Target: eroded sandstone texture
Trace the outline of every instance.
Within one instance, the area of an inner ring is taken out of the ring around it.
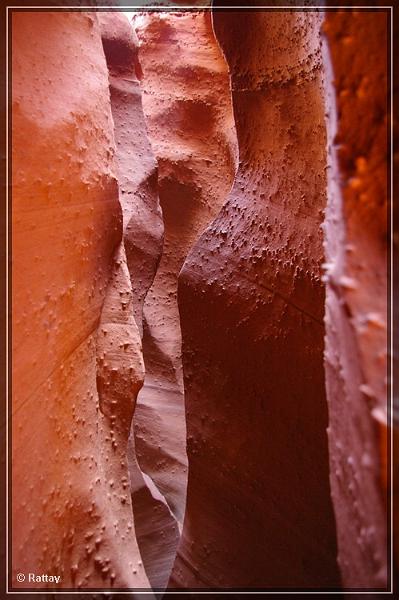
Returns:
[[[387,54],[383,51],[387,46],[387,12],[327,12],[325,28],[329,51],[325,53],[326,80],[330,97],[327,125],[330,139],[330,170],[325,235],[327,296],[326,307],[326,349],[325,358],[329,413],[330,476],[337,524],[339,561],[345,587],[384,588],[387,584],[387,463],[387,323],[387,151]],[[367,55],[359,50],[367,46]]]
[[[144,333],[143,344],[146,367],[145,385],[139,395],[135,417],[135,427],[137,456],[142,470],[151,477],[181,527],[185,507],[187,476],[186,435],[181,357],[181,337],[177,297],[177,277],[188,252],[205,227],[217,213],[228,192],[233,177],[235,152],[233,119],[231,107],[227,68],[212,32],[209,13],[196,13],[166,14],[148,13],[135,17],[134,24],[141,43],[139,57],[143,72],[143,105],[147,120],[149,134],[159,166],[159,193],[163,214],[165,233],[163,252],[154,282],[144,302]]]
[[[136,14],[133,30],[126,17],[117,13],[29,12],[13,14],[12,43],[12,350],[12,586],[17,588],[16,573],[46,573],[61,576],[60,588],[258,588],[307,589],[344,587],[382,588],[387,584],[386,521],[389,486],[386,461],[387,419],[386,404],[387,116],[386,13],[217,10],[209,11]]]
[[[189,467],[187,506],[182,537],[170,587],[334,587],[340,583],[336,563],[335,525],[330,496],[326,429],[327,409],[324,386],[323,349],[324,287],[321,280],[323,210],[326,201],[324,104],[319,30],[321,17],[315,13],[287,12],[214,12],[215,32],[230,67],[234,113],[239,147],[239,166],[231,193],[217,218],[206,230],[189,255],[180,274],[178,296],[182,327]]]
[[[103,45],[108,67],[112,113],[115,128],[116,158],[124,227],[124,242],[132,285],[135,307],[135,316],[138,327],[142,332],[142,314],[144,299],[153,281],[162,250],[163,234],[163,222],[158,197],[158,179],[157,164],[148,138],[142,105],[142,97],[139,79],[142,70],[138,59],[138,41],[133,29],[127,18],[123,14],[112,12],[108,13],[100,12],[98,16],[100,21]]]
[[[116,152],[124,226],[123,238],[127,256],[127,263],[132,285],[135,317],[139,330],[143,333],[143,302],[156,272],[163,244],[163,222],[158,197],[158,176],[157,165],[148,139],[143,111],[140,84],[141,68],[138,58],[138,42],[133,29],[125,15],[114,13],[99,13],[103,45],[109,71],[111,105],[115,128]],[[166,586],[174,560],[179,534],[177,523],[165,500],[149,477],[141,471],[135,452],[134,434],[132,429],[129,444],[128,456],[134,520],[137,539],[146,572],[153,587],[162,589]],[[133,317],[131,306],[126,304],[124,313]]]
[[[12,585],[33,587],[34,583],[16,584],[15,573],[44,573],[61,575],[60,587],[149,587],[135,537],[127,465],[126,446],[135,397],[143,381],[141,342],[132,311],[133,294],[122,240],[122,216],[113,159],[114,136],[108,87],[108,74],[95,13],[14,13],[12,27],[13,170],[12,225],[13,270],[12,275],[13,347],[12,370]]]

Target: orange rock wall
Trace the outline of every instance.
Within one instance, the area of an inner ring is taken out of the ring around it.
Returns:
[[[212,10],[137,13],[132,26],[121,12],[17,12],[12,19],[12,480],[12,587],[33,587],[16,581],[17,572],[61,575],[58,588],[254,589],[259,588],[385,588],[388,574],[386,515],[389,511],[387,379],[387,158],[387,12],[227,11],[214,6]]]
[[[61,576],[60,587],[148,586],[134,532],[126,454],[127,437],[135,396],[143,381],[140,339],[131,312],[122,310],[121,293],[130,309],[132,294],[122,243],[122,217],[113,157],[115,147],[108,86],[108,76],[96,14],[83,12],[47,13],[14,13],[12,25],[12,108],[13,112],[12,153],[12,305],[13,317],[12,340],[12,564],[11,585],[16,586],[15,573],[47,573]],[[122,360],[120,344],[125,342],[132,344]]]

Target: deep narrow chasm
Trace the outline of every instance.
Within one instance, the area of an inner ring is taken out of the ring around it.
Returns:
[[[389,437],[386,295],[387,228],[387,67],[388,12],[345,10],[227,9],[214,2],[212,8],[141,10],[129,15],[113,10],[12,11],[12,232],[11,545],[9,584],[11,591],[109,593],[151,591],[300,591],[388,590],[390,557],[387,524],[390,489],[387,448]]]
[[[131,294],[128,298],[123,289],[119,289],[119,299],[123,306],[124,313],[135,319],[136,330],[141,332],[140,340],[140,356],[137,356],[136,363],[142,363],[142,375],[140,384],[136,390],[136,396],[144,381],[145,357],[141,353],[141,339],[143,331],[143,306],[146,295],[153,281],[163,248],[163,222],[158,196],[158,168],[147,133],[142,105],[142,95],[138,76],[142,75],[138,55],[138,42],[132,27],[127,18],[119,13],[99,13],[103,46],[109,72],[109,83],[116,147],[116,164],[118,171],[120,199],[123,215],[123,249],[130,278]],[[130,417],[127,456],[129,466],[130,486],[136,537],[144,567],[152,587],[162,589],[167,583],[178,539],[178,527],[165,500],[155,487],[151,479],[143,473],[137,460],[132,421]],[[122,360],[132,351],[130,340],[122,340]],[[108,391],[115,403],[118,399],[114,384]],[[129,390],[123,389],[124,397],[129,398]],[[100,331],[100,339],[104,345],[104,340]]]
[[[158,163],[159,195],[165,229],[163,251],[154,281],[144,301],[143,349],[146,371],[144,385],[138,397],[134,421],[135,445],[139,466],[150,478],[164,498],[181,531],[186,503],[187,469],[185,409],[182,367],[180,319],[177,302],[177,278],[188,253],[205,228],[218,212],[232,184],[235,167],[236,143],[227,67],[212,31],[209,11],[159,14],[144,13],[134,17],[133,22],[140,42],[139,57],[142,73],[143,106],[152,147]]]
[[[123,239],[135,302],[134,311],[137,324],[142,333],[145,376],[143,388],[138,395],[132,431],[129,442],[129,460],[133,508],[137,538],[146,571],[153,587],[161,589],[166,586],[173,565],[185,511],[187,475],[186,435],[180,323],[177,301],[177,278],[188,252],[210,221],[215,217],[231,186],[235,168],[236,142],[227,67],[213,34],[209,11],[196,13],[142,14],[134,16],[133,24],[139,36],[140,48],[128,20],[123,15],[102,13],[99,18],[102,29],[102,39],[109,71],[111,105],[115,128],[116,156],[124,221]],[[131,157],[134,153],[136,161],[133,165]]]

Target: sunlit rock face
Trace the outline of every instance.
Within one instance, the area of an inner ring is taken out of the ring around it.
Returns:
[[[96,14],[82,12],[14,13],[12,27],[12,99],[13,103],[12,172],[12,315],[12,382],[12,570],[10,585],[24,587],[53,587],[51,583],[16,584],[15,573],[52,573],[60,575],[59,588],[149,587],[134,533],[126,454],[127,436],[135,398],[143,379],[140,337],[131,312],[132,291],[125,260],[122,240],[122,217],[113,157],[115,144],[108,87],[108,75]]]
[[[337,569],[334,517],[330,497],[327,442],[327,408],[324,385],[323,356],[324,287],[320,279],[323,256],[321,223],[326,200],[324,104],[320,44],[320,17],[314,13],[261,12],[213,12],[214,29],[230,68],[234,112],[239,148],[239,165],[232,190],[220,213],[190,252],[179,277],[178,299],[182,326],[189,466],[188,498],[183,533],[170,585],[181,587],[334,587],[340,583]]]
[[[325,61],[328,102],[327,128],[329,136],[328,204],[325,228],[325,278],[327,287],[325,363],[330,420],[329,430],[330,476],[337,526],[339,561],[345,587],[384,588],[387,584],[387,447],[387,216],[388,199],[387,190],[387,54],[380,49],[387,47],[388,12],[357,13],[340,11],[327,13],[325,25]],[[369,60],[362,51],[367,44]]]

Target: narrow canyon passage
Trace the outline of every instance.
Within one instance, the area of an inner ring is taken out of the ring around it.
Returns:
[[[184,515],[187,477],[186,436],[181,350],[180,318],[177,303],[177,277],[188,252],[205,227],[217,213],[231,185],[234,171],[234,129],[227,68],[212,32],[209,11],[195,14],[138,15],[133,21],[140,40],[140,61],[142,70],[143,108],[146,115],[149,136],[159,167],[159,194],[165,230],[165,236],[162,255],[153,284],[146,297],[144,308],[144,331],[143,348],[146,365],[146,380],[138,399],[134,420],[137,457],[144,471],[150,475],[166,498],[181,527]]]
[[[215,5],[212,9],[140,11],[134,13],[69,11],[13,14],[12,346],[12,589],[111,590],[299,590],[384,589],[388,582],[386,441],[387,437],[386,322],[387,189],[386,184],[386,62],[387,12],[225,10]],[[22,583],[17,573],[59,574],[58,581]],[[372,65],[359,55],[367,39],[374,49]],[[369,124],[369,134],[359,135],[361,119]]]
[[[162,255],[153,284],[145,299],[143,349],[146,371],[144,386],[138,397],[134,420],[135,447],[139,464],[163,495],[181,532],[185,509],[188,468],[186,452],[186,425],[182,365],[180,319],[177,301],[177,278],[187,254],[198,237],[220,209],[233,180],[236,146],[227,67],[213,34],[209,12],[194,13],[144,14],[133,17],[133,24],[140,40],[139,56],[142,72],[143,108],[146,118],[149,136],[158,164],[159,195],[165,231]]]

